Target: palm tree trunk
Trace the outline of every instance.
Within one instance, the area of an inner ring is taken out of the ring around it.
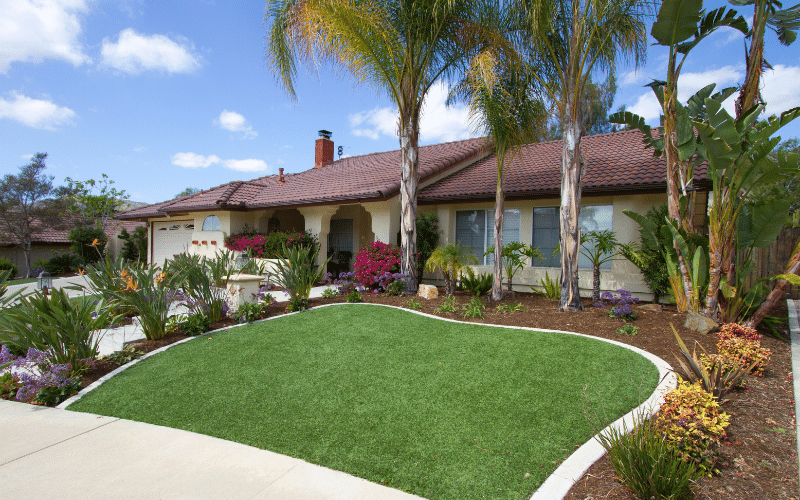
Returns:
[[[754,15],[752,25],[752,35],[750,39],[750,46],[746,61],[746,72],[745,79],[735,104],[736,118],[740,118],[744,112],[753,106],[762,102],[759,87],[763,64],[764,37],[767,17],[767,0],[756,0],[754,7]]]
[[[401,273],[405,275],[406,289],[409,293],[416,293],[418,283],[415,275],[417,258],[416,237],[417,196],[418,180],[418,122],[416,113],[401,113],[400,123],[401,177],[400,193],[401,199],[401,248],[402,252]]]
[[[502,237],[504,210],[504,178],[502,165],[498,165],[498,172],[494,224],[495,233],[494,236],[494,260],[493,267],[494,273],[491,300],[496,301],[502,300],[503,296],[502,285]],[[501,163],[500,157],[498,155],[498,163]]]
[[[789,282],[784,280],[777,280],[773,288],[768,296],[762,303],[757,311],[748,320],[744,322],[744,325],[751,328],[755,328],[768,314],[775,305],[782,297],[789,285]],[[792,255],[785,269],[784,274],[797,274],[800,270],[800,241],[798,241],[795,247]]]
[[[600,265],[593,265],[593,279],[592,302],[600,302],[600,279],[601,275],[600,270]]]
[[[581,132],[580,119],[575,121],[574,117],[579,117],[579,110],[571,110],[572,102],[568,102],[566,116],[571,118],[564,125],[561,180],[560,231],[562,281],[559,307],[561,311],[571,310],[576,311],[584,310],[579,294],[578,273],[578,255],[581,236],[578,224],[581,196],[581,183],[583,168],[580,152]]]

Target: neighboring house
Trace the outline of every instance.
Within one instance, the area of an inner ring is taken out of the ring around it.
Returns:
[[[333,160],[334,145],[328,134],[316,140],[315,167],[296,174],[281,173],[244,182],[235,181],[197,193],[118,214],[117,219],[147,221],[149,230],[149,262],[160,263],[180,253],[211,255],[224,248],[224,238],[248,227],[264,233],[274,230],[309,230],[320,237],[320,260],[331,250],[354,252],[376,240],[398,244],[400,227],[400,151],[393,151]],[[442,232],[441,244],[457,241],[471,249],[481,262],[478,271],[491,272],[491,257],[483,258],[484,251],[493,242],[493,211],[496,182],[496,158],[485,137],[419,147],[420,183],[418,193],[419,211],[433,211],[438,215]],[[626,208],[643,214],[652,207],[666,202],[665,162],[644,147],[639,131],[627,131],[582,138],[582,151],[586,166],[583,182],[581,225],[586,230],[612,229],[620,242],[639,241],[638,225],[621,211]],[[540,248],[547,260],[526,268],[513,279],[520,290],[527,290],[547,273],[557,279],[561,260],[552,254],[558,243],[561,140],[523,146],[509,161],[506,188],[504,241],[521,241]],[[635,266],[620,258],[606,264],[600,288],[607,290],[626,289],[645,297],[648,292]],[[703,166],[696,169],[697,214],[705,214],[708,183]],[[579,283],[588,292],[591,287],[591,269],[582,262]]]
[[[31,264],[41,259],[49,259],[56,255],[70,253],[70,246],[72,242],[67,238],[72,226],[61,229],[44,228],[33,235],[31,255]],[[116,237],[121,231],[123,227],[130,233],[134,232],[136,227],[146,225],[140,222],[113,220],[108,223],[105,231],[108,241],[105,250],[116,258],[125,242]],[[23,251],[18,247],[14,245],[8,236],[0,230],[0,258],[6,258],[19,267],[18,276],[25,276],[27,272]]]

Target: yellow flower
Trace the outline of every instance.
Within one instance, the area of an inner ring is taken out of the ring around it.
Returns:
[[[123,279],[128,277],[129,275],[129,274],[126,269],[123,269],[121,272],[121,276]]]
[[[77,271],[78,275],[84,275],[85,273],[85,269],[79,268]]]
[[[87,245],[87,246],[96,247],[99,245],[99,242],[97,238],[95,238],[92,243]]]
[[[157,284],[161,282],[165,277],[165,273],[163,272],[162,272],[156,277],[155,282],[155,284]]]
[[[121,291],[136,291],[138,287],[137,288],[138,283],[131,278],[128,278],[126,282],[126,287]]]

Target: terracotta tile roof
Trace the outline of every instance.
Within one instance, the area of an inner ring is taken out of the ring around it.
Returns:
[[[247,209],[332,203],[355,200],[384,199],[399,193],[400,184],[400,150],[340,159],[320,168],[316,168],[293,174],[286,174],[284,183],[279,182],[277,174],[245,182],[235,181],[199,193],[136,209],[117,215],[121,219],[137,219],[162,216],[175,212],[223,209]],[[486,138],[478,138],[461,141],[419,147],[419,170],[421,181],[430,178],[466,160],[479,157],[487,151]]]
[[[644,148],[641,132],[634,130],[586,137],[582,138],[582,151],[585,163],[582,191],[584,195],[626,191],[666,191],[666,164],[664,159],[653,156],[653,150]],[[551,197],[560,195],[562,140],[524,145],[508,164],[505,191],[507,197]],[[471,199],[495,199],[497,160],[495,155],[491,155],[421,190],[417,200],[421,203],[433,203]],[[696,183],[704,187],[707,181],[704,163],[696,168]]]
[[[47,227],[34,234],[32,238],[33,243],[54,244],[69,244],[68,234],[73,227],[77,224],[77,220],[73,220],[68,226],[59,229],[55,229]],[[143,222],[114,220],[110,220],[105,229],[105,233],[108,238],[114,237],[124,228],[129,232],[133,232],[137,226],[145,226]],[[8,235],[0,228],[0,245],[13,245],[13,238]]]

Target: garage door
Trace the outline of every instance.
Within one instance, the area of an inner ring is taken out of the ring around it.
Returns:
[[[186,252],[191,242],[191,237],[194,230],[194,220],[176,221],[165,222],[155,222],[153,229],[153,263],[160,266],[166,260],[171,260],[174,255]]]

